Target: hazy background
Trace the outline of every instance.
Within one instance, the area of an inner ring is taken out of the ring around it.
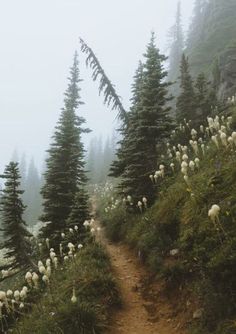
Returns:
[[[168,30],[174,22],[177,0],[89,0],[0,0],[0,106],[0,172],[9,161],[16,147],[20,156],[25,151],[28,161],[33,155],[39,168],[41,168],[45,155],[45,151],[49,146],[51,136],[63,103],[63,94],[67,86],[67,78],[75,49],[79,49],[78,37],[81,36],[94,50],[106,72],[122,98],[125,107],[129,107],[130,90],[133,74],[149,40],[151,29],[156,32],[158,39],[158,45],[162,52],[166,52]],[[116,113],[103,106],[102,99],[98,97],[97,85],[90,78],[90,71],[85,68],[83,54],[80,58],[81,75],[83,79],[81,96],[85,104],[80,110],[82,115],[87,119],[87,125],[94,131],[84,138],[86,144],[92,136],[100,134],[106,137],[115,126],[115,119]],[[182,0],[182,10],[184,25],[186,30],[191,14],[193,0]]]

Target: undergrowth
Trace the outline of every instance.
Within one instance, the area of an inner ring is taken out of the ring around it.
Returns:
[[[86,246],[79,252],[77,256],[72,262],[68,263],[66,268],[59,267],[57,272],[53,275],[48,288],[42,295],[33,296],[37,299],[33,306],[21,319],[16,326],[12,329],[12,333],[33,334],[56,334],[60,333],[69,334],[94,334],[102,333],[108,324],[109,315],[112,308],[120,305],[120,299],[118,290],[115,282],[112,276],[109,259],[101,245],[94,243]],[[74,287],[77,298],[76,303],[71,303],[72,291]]]
[[[137,210],[133,213],[129,212],[122,201],[106,210],[107,204],[115,194],[104,193],[99,200],[99,213],[106,228],[107,236],[113,241],[124,241],[132,247],[154,273],[165,280],[168,288],[173,288],[186,286],[195,302],[203,311],[200,319],[190,321],[192,328],[190,332],[194,334],[231,334],[236,333],[236,152],[228,147],[227,149],[221,146],[218,148],[209,140],[209,147],[204,157],[200,157],[200,168],[194,171],[190,171],[188,185],[184,182],[183,175],[179,173],[158,185],[159,186],[157,199],[153,206],[141,213]],[[220,206],[219,222],[215,223],[208,217],[208,211],[214,203]],[[171,250],[176,250],[176,255],[171,257]],[[233,122],[235,127],[235,116]]]

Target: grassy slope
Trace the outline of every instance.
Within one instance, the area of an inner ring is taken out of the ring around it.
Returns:
[[[103,208],[108,198],[101,199],[101,209],[100,213],[105,224],[108,236],[114,241],[124,240],[138,251],[153,272],[160,275],[166,280],[168,287],[186,287],[197,304],[204,309],[202,318],[198,321],[193,322],[191,333],[206,334],[206,333],[231,334],[236,333],[236,326],[234,322],[236,315],[236,152],[222,147],[218,150],[212,142],[210,148],[205,157],[201,159],[200,169],[189,176],[190,183],[187,187],[180,172],[170,176],[159,185],[160,189],[156,203],[143,214],[129,214],[121,204],[105,215]],[[208,216],[208,211],[214,203],[221,207],[220,216],[220,224],[214,225]],[[174,258],[170,256],[170,250],[175,248],[179,250],[179,255]]]
[[[60,333],[73,334],[77,333],[89,334],[102,333],[107,325],[109,314],[111,307],[120,304],[119,294],[112,276],[109,259],[101,246],[94,243],[84,247],[78,254],[74,262],[68,263],[66,268],[59,268],[57,272],[53,274],[50,286],[43,295],[39,294],[35,303],[32,308],[30,307],[29,313],[24,315],[13,330],[13,333],[31,334],[32,333],[39,334]],[[74,286],[77,298],[77,303],[71,303],[72,291]]]

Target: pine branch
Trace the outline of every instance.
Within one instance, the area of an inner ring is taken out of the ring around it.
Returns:
[[[108,78],[100,64],[99,61],[91,48],[86,44],[82,38],[80,38],[81,50],[81,51],[87,55],[86,62],[86,66],[91,68],[93,72],[92,74],[92,78],[95,82],[99,77],[99,94],[100,96],[102,92],[104,96],[104,104],[108,106],[112,105],[111,106],[112,110],[118,110],[118,117],[121,119],[126,119],[126,112],[123,106],[119,96],[117,94],[114,87]]]

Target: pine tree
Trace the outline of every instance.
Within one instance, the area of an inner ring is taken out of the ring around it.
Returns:
[[[84,228],[83,224],[85,220],[89,219],[90,215],[89,212],[88,199],[89,199],[88,195],[85,190],[86,189],[80,189],[76,194],[74,199],[73,206],[67,221],[67,225],[70,227],[74,227],[76,224],[78,227],[78,231],[81,233],[85,232],[85,228]]]
[[[3,238],[5,239],[1,245],[1,249],[7,249],[6,254],[3,256],[8,260],[8,264],[2,267],[7,268],[19,268],[26,267],[32,262],[30,259],[31,254],[30,235],[26,228],[26,224],[22,218],[25,208],[21,199],[21,195],[23,194],[23,191],[19,189],[20,185],[20,176],[19,172],[18,163],[11,162],[6,166],[4,174],[1,176],[6,179],[5,186],[1,200],[2,224]]]
[[[103,170],[102,170],[104,166],[103,155],[103,139],[101,135],[100,135],[97,140],[96,149],[96,160],[95,169],[94,171],[96,183],[97,183],[101,184],[103,181]]]
[[[196,115],[195,116],[196,109],[195,96],[192,77],[191,77],[190,73],[189,68],[188,58],[183,53],[180,69],[181,74],[180,81],[180,94],[177,99],[176,108],[176,117],[178,122],[183,122],[184,119],[189,120],[195,119]]]
[[[176,19],[175,23],[171,29],[170,32],[171,44],[169,58],[169,64],[168,79],[171,81],[176,81],[178,78],[180,74],[179,69],[179,65],[181,61],[182,56],[184,47],[184,35],[182,26],[181,15],[181,2],[179,1],[177,5]]]
[[[26,173],[27,167],[26,156],[24,152],[21,157],[19,165],[19,169],[21,177],[21,185],[23,189],[25,189],[26,177]],[[17,160],[16,162],[18,162]]]
[[[136,109],[135,109],[140,100],[141,91],[143,83],[143,65],[141,61],[140,61],[137,69],[134,76],[134,82],[132,85],[131,90],[132,96],[130,100],[132,105],[130,111],[126,114],[126,118],[124,119],[119,131],[121,139],[118,141],[117,145],[118,147],[116,151],[116,158],[111,164],[109,176],[117,178],[121,176],[124,172],[127,165],[126,154],[125,155],[127,145],[129,145],[128,141],[127,141],[130,128],[132,124],[132,116]]]
[[[95,137],[93,137],[90,141],[88,149],[88,152],[86,162],[86,169],[88,172],[88,177],[91,184],[95,184],[97,182],[95,174],[96,166],[96,150],[97,138]]]
[[[25,186],[24,201],[27,206],[24,217],[28,225],[32,226],[33,225],[38,221],[38,217],[41,215],[42,205],[42,199],[40,193],[41,184],[41,180],[37,169],[34,162],[34,161],[33,157],[30,162],[25,182]]]
[[[75,196],[81,187],[83,187],[87,179],[84,170],[84,147],[81,141],[81,133],[90,131],[81,127],[85,122],[84,118],[77,116],[76,112],[78,108],[82,103],[80,97],[80,89],[78,85],[81,80],[79,78],[78,57],[77,52],[74,57],[74,62],[70,72],[69,84],[65,94],[64,105],[53,138],[53,142],[48,152],[49,157],[46,161],[45,183],[41,191],[43,198],[43,211],[42,220],[49,223],[42,229],[43,237],[56,238],[61,230],[65,227],[73,205]]]
[[[169,85],[165,80],[167,73],[163,68],[163,63],[166,59],[165,55],[161,55],[155,44],[155,36],[152,34],[151,40],[147,47],[146,53],[144,54],[145,60],[143,67],[142,76],[137,80],[133,91],[135,95],[133,98],[134,104],[128,118],[128,125],[122,154],[125,167],[122,177],[121,186],[126,194],[133,196],[134,200],[138,200],[144,196],[148,197],[150,204],[154,198],[154,189],[150,183],[149,174],[155,171],[159,153],[157,148],[169,134],[172,128],[172,121],[169,115],[170,108],[165,105],[169,101],[167,89]]]
[[[86,65],[90,67],[92,70],[92,75],[93,81],[95,81],[99,80],[99,94],[100,96],[103,92],[104,98],[104,104],[111,107],[112,110],[118,110],[118,116],[121,120],[125,120],[126,116],[126,112],[124,108],[120,99],[120,98],[111,82],[107,76],[98,59],[93,51],[85,42],[82,38],[80,38],[81,50],[82,52],[86,54],[87,58],[86,59]]]
[[[213,108],[217,106],[217,100],[215,92],[213,88],[207,80],[204,73],[200,73],[196,79],[195,86],[195,90],[196,110],[196,114],[195,123],[199,124],[204,122],[209,115],[211,114]]]
[[[200,42],[203,37],[204,39],[204,33],[205,33],[204,29],[205,17],[205,10],[206,12],[208,2],[205,0],[195,0],[194,5],[192,22],[191,23],[188,35],[187,46],[189,48],[191,48]]]

